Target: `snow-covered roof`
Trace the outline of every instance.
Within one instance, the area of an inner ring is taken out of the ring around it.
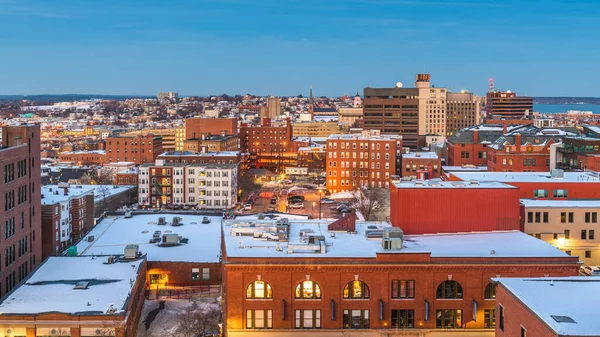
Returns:
[[[596,133],[600,133],[600,126],[592,125],[586,125],[585,127],[592,131]]]
[[[433,152],[412,152],[408,153],[402,154],[402,158],[411,159],[417,159],[421,158],[426,159],[438,159],[439,157],[437,153]]]
[[[161,154],[156,158],[159,158],[169,156],[191,156],[212,157],[225,157],[238,156],[240,152],[236,151],[231,151],[209,152],[201,152],[181,151],[173,151],[169,152],[165,152]]]
[[[105,150],[90,150],[88,151],[81,151],[65,152],[59,153],[62,155],[66,155],[83,154],[95,154],[104,155],[106,154]]]
[[[488,171],[488,170],[487,166],[476,166],[472,167],[454,166],[442,166],[443,171],[447,172],[462,171]]]
[[[399,140],[403,137],[399,135],[387,135],[389,134],[371,135],[365,136],[361,133],[354,133],[350,134],[331,134],[327,139],[334,140],[361,140],[378,141],[382,141]]]
[[[553,183],[576,182],[600,182],[600,178],[596,175],[590,172],[564,172],[564,176],[561,178],[552,178],[550,172],[470,172],[457,172],[452,174],[462,180],[468,181],[469,180],[489,181],[508,182],[544,182]]]
[[[200,262],[215,263],[219,262],[221,234],[220,225],[221,217],[208,216],[211,222],[207,224],[202,224],[203,215],[194,215],[158,213],[154,214],[136,215],[128,219],[121,216],[104,218],[101,222],[77,244],[77,250],[79,255],[101,255],[122,253],[127,244],[137,244],[142,252],[146,254],[148,261],[189,262]],[[184,243],[176,246],[162,247],[157,244],[149,243],[155,231],[159,231],[163,234],[174,233],[188,239],[188,243]],[[176,227],[169,225],[175,216],[179,216],[183,225]],[[168,225],[158,225],[158,217],[164,217]],[[86,241],[89,236],[94,236],[94,242]]]
[[[600,208],[600,200],[598,199],[587,200],[583,199],[569,200],[553,200],[531,199],[521,199],[521,203],[526,207],[537,208]]]
[[[241,219],[237,219],[223,221],[225,249],[228,257],[267,258],[375,258],[378,253],[430,253],[432,257],[476,257],[499,258],[528,257],[569,257],[565,253],[545,242],[518,231],[427,235],[404,235],[403,249],[391,251],[383,251],[381,239],[367,238],[367,231],[382,231],[391,224],[384,222],[376,222],[356,221],[356,233],[336,231],[334,238],[328,230],[329,220],[289,220],[289,242],[266,240],[269,235],[275,235],[271,231],[276,221]],[[313,235],[325,237],[326,253],[310,251],[300,233],[308,231]],[[263,238],[256,239],[250,234],[254,231],[263,232]],[[237,232],[247,234],[238,236]],[[293,252],[287,253],[290,248]]]
[[[499,188],[518,188],[504,183],[492,181],[478,181],[472,183],[468,181],[451,181],[429,180],[418,180],[416,181],[394,181],[394,185],[398,188],[477,188],[481,189],[490,188],[498,189]]]
[[[107,257],[49,257],[24,283],[13,291],[0,305],[0,311],[3,315],[8,314],[34,314],[50,312],[55,312],[71,314],[82,313],[105,314],[112,304],[117,313],[122,313],[130,297],[132,288],[144,259],[106,264]],[[78,282],[89,282],[87,289],[74,289]],[[123,249],[118,253],[123,255]]]
[[[497,278],[493,280],[498,282],[511,293],[559,336],[600,336],[600,326],[598,322],[598,312],[600,308],[600,278],[593,276],[586,277],[574,276],[573,277],[531,278]],[[575,322],[557,322],[566,317]]]
[[[50,205],[58,203],[67,201],[71,199],[81,197],[87,194],[93,193],[95,189],[89,185],[77,185],[69,187],[67,195],[64,194],[64,188],[59,188],[58,185],[45,185],[47,186],[42,186],[41,191],[42,198],[41,201],[42,205]],[[80,188],[76,186],[82,186]]]

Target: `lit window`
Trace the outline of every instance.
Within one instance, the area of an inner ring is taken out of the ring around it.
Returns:
[[[297,285],[295,294],[295,298],[300,299],[300,298],[305,299],[321,299],[321,291],[319,285],[315,282],[307,280],[308,281],[304,281]]]
[[[363,281],[355,280],[350,282],[344,287],[343,292],[343,297],[346,299],[350,298],[351,299],[358,299],[363,298],[368,299],[370,296],[369,288]]]
[[[271,286],[267,283],[263,281],[258,280],[253,282],[247,287],[247,291],[246,298],[249,299],[272,299],[272,291]]]

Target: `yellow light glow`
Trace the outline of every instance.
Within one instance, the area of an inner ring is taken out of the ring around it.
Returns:
[[[559,237],[561,238],[556,239],[556,242],[559,247],[565,247],[565,246],[568,242],[568,240],[563,237]]]

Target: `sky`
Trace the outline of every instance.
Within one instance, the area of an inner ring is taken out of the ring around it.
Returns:
[[[99,94],[154,95],[160,91],[175,91],[183,95],[237,94],[276,95],[307,95],[311,84],[315,95],[337,95],[362,93],[364,87],[393,87],[399,80],[409,87],[413,86],[415,73],[430,72],[433,85],[455,91],[466,90],[480,94],[486,93],[489,79],[494,77],[497,90],[514,90],[520,95],[543,96],[599,96],[600,54],[600,0],[273,0],[0,0],[0,94]]]

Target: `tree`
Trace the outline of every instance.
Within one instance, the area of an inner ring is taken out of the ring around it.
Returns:
[[[176,331],[176,335],[183,337],[190,337],[199,336],[206,332],[213,331],[219,331],[219,323],[222,312],[216,309],[212,309],[204,311],[199,308],[196,302],[194,302],[191,307],[179,314],[177,319],[178,319]]]
[[[93,180],[95,184],[100,185],[109,185],[113,184],[113,173],[111,170],[103,169],[97,172]]]
[[[238,182],[238,187],[241,191],[241,193],[240,197],[244,200],[253,192],[261,190],[260,189],[260,185],[256,183],[255,183],[253,178],[250,174],[246,173],[244,173],[239,177]]]
[[[385,200],[384,189],[370,188],[359,188],[354,191],[353,204],[355,210],[360,212],[364,216],[365,220],[371,220],[375,217],[374,213],[384,207]]]

